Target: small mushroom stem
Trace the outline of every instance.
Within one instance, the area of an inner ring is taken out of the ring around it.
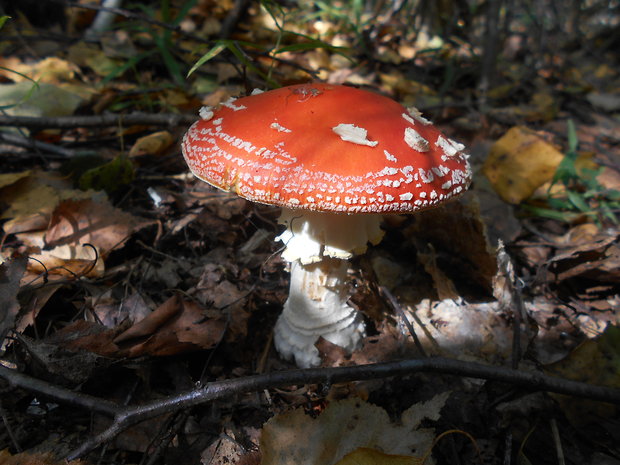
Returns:
[[[291,280],[289,296],[284,306],[283,312],[277,322],[274,332],[274,340],[277,351],[286,359],[295,359],[296,364],[302,368],[320,365],[320,357],[315,344],[320,336],[350,352],[358,347],[364,334],[364,323],[360,313],[347,304],[348,290],[346,285],[347,269],[347,261],[328,258],[320,262],[304,265],[297,260],[291,263]]]

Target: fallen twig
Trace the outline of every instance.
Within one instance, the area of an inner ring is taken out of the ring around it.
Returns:
[[[285,371],[208,383],[202,388],[138,406],[122,407],[115,403],[54,386],[7,368],[0,366],[0,377],[6,379],[10,384],[51,397],[57,400],[84,407],[114,417],[112,425],[99,434],[89,439],[67,457],[71,461],[82,456],[102,444],[110,440],[130,426],[165,413],[248,392],[297,384],[333,383],[375,379],[421,372],[438,373],[505,382],[534,391],[547,391],[612,403],[620,405],[620,389],[596,386],[546,375],[539,372],[526,372],[503,367],[488,366],[477,363],[443,358],[426,358],[346,367],[320,368]]]
[[[10,146],[19,147],[39,152],[48,153],[62,157],[69,158],[76,156],[78,152],[55,145],[29,138],[16,134],[0,132],[0,141]]]
[[[37,117],[0,115],[0,126],[6,126],[36,128],[54,128],[69,129],[81,127],[103,127],[136,125],[173,126],[185,126],[191,124],[198,118],[197,116],[180,114],[150,114],[137,112],[125,115],[111,114],[84,116]]]

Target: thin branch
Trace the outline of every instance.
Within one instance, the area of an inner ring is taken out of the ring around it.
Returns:
[[[591,399],[620,405],[620,389],[596,386],[546,375],[539,372],[526,372],[503,367],[486,366],[478,363],[442,358],[426,358],[422,359],[381,363],[347,367],[320,368],[285,371],[221,381],[212,382],[201,388],[138,406],[125,408],[111,402],[61,388],[0,366],[0,377],[6,379],[11,385],[21,387],[73,405],[77,405],[115,417],[112,425],[98,435],[91,438],[70,454],[69,461],[80,457],[119,434],[132,425],[163,414],[248,392],[256,392],[265,389],[300,384],[335,383],[374,379],[424,372],[445,374],[504,382],[534,391],[547,391]]]
[[[79,152],[52,144],[21,136],[16,134],[0,131],[0,141],[10,146],[23,148],[37,152],[47,153],[66,158],[70,158],[76,156]]]
[[[37,394],[49,397],[57,401],[77,406],[83,407],[90,410],[113,416],[117,415],[123,410],[121,406],[113,402],[53,385],[49,383],[0,365],[0,377],[6,380],[12,387],[18,387]]]
[[[138,112],[126,115],[110,114],[87,116],[40,117],[14,116],[0,115],[0,126],[16,126],[42,129],[51,128],[71,129],[79,127],[105,127],[139,125],[170,126],[170,127],[188,125],[196,121],[197,117],[193,115],[173,114],[150,114]]]

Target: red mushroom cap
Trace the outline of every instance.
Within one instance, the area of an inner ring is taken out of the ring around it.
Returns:
[[[393,100],[375,93],[345,86],[314,83],[291,86],[225,102],[217,109],[204,108],[201,112],[202,119],[193,124],[184,137],[182,147],[186,162],[197,177],[221,189],[232,191],[249,200],[291,208],[352,213],[411,212],[428,208],[464,192],[471,181],[471,172],[463,146],[449,139],[414,109],[408,110]]]

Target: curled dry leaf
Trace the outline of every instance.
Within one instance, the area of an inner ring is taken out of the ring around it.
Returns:
[[[546,281],[562,281],[576,277],[589,278],[598,281],[620,283],[620,248],[619,243],[620,231],[612,229],[598,230],[593,224],[584,224],[572,228],[560,241],[563,247],[548,263],[546,274]]]
[[[227,325],[225,319],[219,317],[205,318],[205,308],[193,302],[174,295],[145,318],[133,325],[127,320],[116,327],[109,329],[97,324],[85,322],[75,322],[57,333],[56,339],[63,347],[75,350],[82,349],[108,357],[118,358],[125,357],[137,357],[145,355],[156,356],[165,356],[203,349],[213,348],[222,338]]]

